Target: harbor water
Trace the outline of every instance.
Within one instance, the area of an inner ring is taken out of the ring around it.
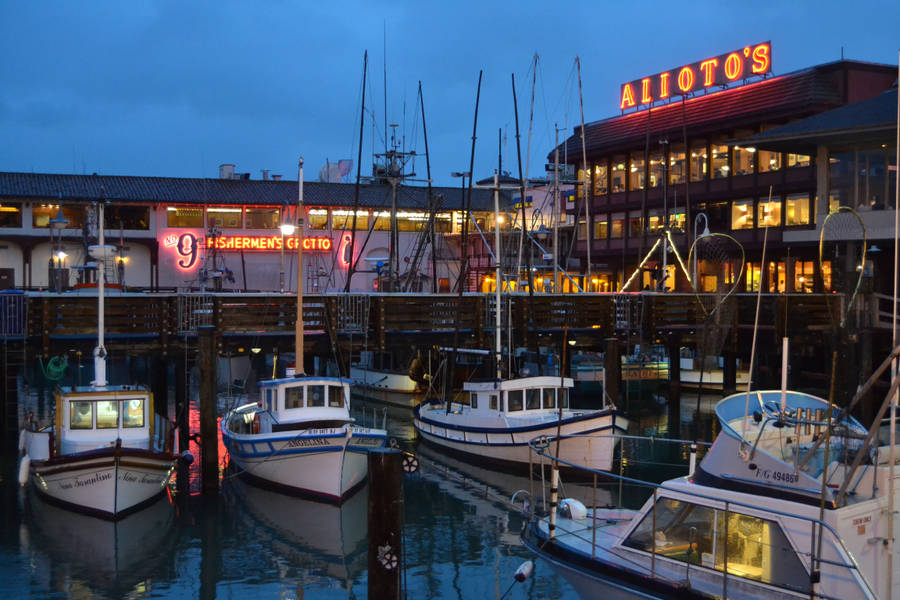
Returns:
[[[335,599],[368,597],[367,486],[340,507],[314,502],[249,485],[227,468],[227,454],[220,445],[221,477],[220,494],[200,495],[199,461],[181,470],[180,485],[156,503],[116,523],[85,516],[47,503],[31,489],[18,487],[15,451],[5,450],[0,465],[0,598],[66,598],[89,599],[140,598],[272,598]],[[363,424],[386,424],[391,435],[419,458],[419,471],[404,477],[402,584],[408,598],[489,599],[577,599],[575,590],[545,562],[537,559],[532,577],[519,584],[512,577],[521,563],[535,558],[518,539],[525,521],[523,506],[533,483],[528,476],[486,469],[446,457],[416,442],[410,410],[357,399],[354,403],[355,417]],[[617,463],[621,472],[652,477],[666,474],[661,462],[641,460],[636,456]],[[632,420],[638,434],[665,433],[665,406]],[[34,391],[22,390],[19,400],[31,409],[50,410]],[[623,491],[612,489],[600,500],[616,502]],[[196,424],[197,395],[193,396],[191,421]],[[199,457],[199,449],[193,441],[191,451]],[[685,407],[682,421],[691,418]]]

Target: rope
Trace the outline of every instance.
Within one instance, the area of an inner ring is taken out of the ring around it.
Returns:
[[[51,357],[45,366],[40,356],[38,359],[41,370],[45,378],[50,381],[59,381],[65,374],[68,364],[68,358],[64,355]]]

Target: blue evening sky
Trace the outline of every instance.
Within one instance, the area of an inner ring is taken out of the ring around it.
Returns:
[[[313,180],[327,160],[356,159],[364,51],[370,52],[363,145],[363,175],[370,173],[373,148],[384,150],[385,115],[411,151],[425,152],[416,99],[418,81],[422,81],[434,183],[458,186],[449,172],[468,170],[478,71],[484,71],[478,122],[475,176],[490,177],[497,163],[499,131],[503,130],[503,167],[517,175],[511,74],[516,76],[523,162],[528,152],[533,55],[539,55],[528,172],[540,177],[558,123],[562,140],[580,120],[575,58],[581,61],[585,121],[617,115],[620,83],[771,39],[774,71],[779,74],[839,59],[842,49],[847,58],[897,65],[899,43],[900,3],[893,1],[701,1],[469,2],[309,2],[276,0],[253,2],[0,0],[0,171],[192,177],[217,177],[219,163],[236,163],[236,170],[260,179],[262,169],[296,180],[297,156],[306,158],[306,180]],[[417,175],[425,177],[424,159],[415,164]]]

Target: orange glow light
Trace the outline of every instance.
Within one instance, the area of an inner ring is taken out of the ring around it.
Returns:
[[[669,84],[670,72],[665,72],[660,74],[659,78],[660,86],[660,91],[659,95],[660,99],[664,99],[669,97]]]
[[[734,81],[740,77],[743,69],[743,62],[738,54],[733,52],[734,53],[729,54],[724,63],[724,69],[726,78],[730,81]]]
[[[631,84],[626,84],[622,91],[622,96],[621,100],[620,107],[623,110],[627,108],[631,108],[635,106],[634,93]]]
[[[712,85],[714,81],[715,71],[716,66],[718,66],[718,58],[713,58],[701,62],[700,69],[704,74],[704,87],[708,87]]]
[[[680,71],[677,80],[678,86],[681,91],[686,93],[690,91],[693,87],[695,77],[693,71],[690,66],[685,66]]]
[[[644,104],[648,103],[652,101],[652,97],[650,93],[650,83],[651,81],[649,77],[641,79],[641,103]]]
[[[753,61],[752,68],[752,72],[755,74],[759,74],[767,72],[770,68],[771,64],[770,55],[770,45],[766,42],[755,47],[752,52]]]

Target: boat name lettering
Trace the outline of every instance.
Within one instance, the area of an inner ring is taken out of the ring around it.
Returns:
[[[91,486],[109,479],[112,477],[111,473],[105,472],[103,473],[97,473],[87,478],[83,479],[75,478],[67,482],[61,482],[59,486],[63,489],[69,489],[81,487]]]
[[[353,437],[351,442],[355,445],[364,446],[369,446],[376,447],[382,445],[382,439],[375,437]]]
[[[791,472],[787,472],[764,469],[756,469],[756,478],[770,481],[793,484],[799,482],[799,474]]]
[[[127,471],[123,471],[121,475],[120,480],[131,483],[149,484],[156,485],[163,483],[163,477],[156,475],[134,473]]]
[[[306,447],[323,446],[327,446],[327,440],[320,438],[304,438],[302,439],[293,439],[288,442],[287,447],[300,447],[298,448]]]

